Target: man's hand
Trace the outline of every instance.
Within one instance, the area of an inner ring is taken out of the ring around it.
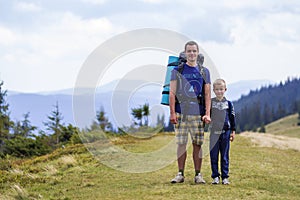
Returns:
[[[204,123],[208,124],[212,121],[211,120],[210,116],[206,115],[205,114],[202,118],[202,121],[204,121]]]
[[[178,123],[178,119],[176,115],[176,113],[174,113],[172,114],[171,112],[170,117],[170,122],[173,124],[177,124]]]

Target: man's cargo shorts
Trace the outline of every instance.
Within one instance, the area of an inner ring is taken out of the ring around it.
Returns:
[[[186,115],[185,117],[181,114],[177,113],[178,121],[178,122],[175,126],[175,132],[176,140],[177,144],[187,144],[188,140],[188,133],[190,133],[192,141],[193,144],[202,145],[204,140],[204,124],[202,120],[200,115]]]

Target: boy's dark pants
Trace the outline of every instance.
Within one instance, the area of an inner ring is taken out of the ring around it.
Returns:
[[[219,174],[218,167],[219,153],[220,151],[221,159],[221,177],[222,179],[227,178],[229,177],[228,172],[229,174],[229,159],[230,139],[230,135],[231,131],[229,129],[228,131],[224,131],[223,130],[221,134],[217,134],[211,133],[210,136],[210,151],[211,165],[212,173],[211,178],[220,177],[220,172]]]

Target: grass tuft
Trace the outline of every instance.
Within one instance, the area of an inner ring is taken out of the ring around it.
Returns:
[[[54,175],[59,171],[54,167],[56,166],[50,165],[47,164],[44,168],[43,168],[46,173],[48,176],[53,175]]]
[[[13,192],[16,193],[15,199],[20,200],[29,200],[29,197],[27,191],[19,185],[18,184],[14,184],[12,187]]]
[[[73,155],[63,155],[59,160],[59,164],[63,166],[66,166],[67,168],[74,167],[77,163],[77,162],[74,157]]]

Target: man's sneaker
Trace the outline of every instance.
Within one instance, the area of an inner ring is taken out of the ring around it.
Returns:
[[[196,184],[205,184],[206,183],[201,174],[200,172],[197,176],[195,176],[194,180]]]
[[[177,172],[179,173],[175,176],[176,177],[172,179],[171,182],[172,183],[180,183],[184,182],[184,177],[181,172]]]
[[[214,177],[216,178],[213,178],[212,184],[219,184],[219,180],[220,182],[219,177]]]
[[[224,178],[222,182],[222,184],[227,185],[231,184],[230,183],[228,179],[229,178]]]

